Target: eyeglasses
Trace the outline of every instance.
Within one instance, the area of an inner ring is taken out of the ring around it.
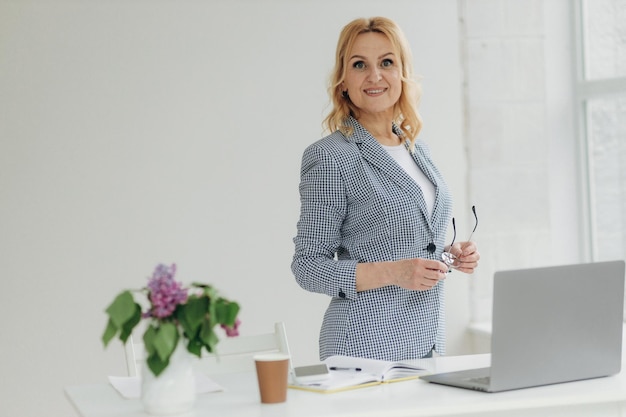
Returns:
[[[453,245],[456,239],[456,231],[455,220],[456,219],[452,218],[453,234],[453,238],[448,250],[442,253],[442,259],[445,264],[449,267],[453,267],[453,264],[457,257],[450,252]],[[472,206],[472,211],[475,218],[475,225],[469,237],[468,237],[467,241],[471,241],[471,239],[478,225],[478,218],[476,212],[475,206]]]

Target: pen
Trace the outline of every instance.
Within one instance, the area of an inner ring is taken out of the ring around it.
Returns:
[[[343,370],[354,371],[359,371],[363,370],[361,368],[357,368],[341,367],[329,367],[330,370],[334,370],[339,371]]]

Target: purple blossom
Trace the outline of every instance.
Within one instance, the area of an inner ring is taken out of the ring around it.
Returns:
[[[221,326],[225,331],[227,336],[230,337],[234,337],[239,336],[238,328],[241,323],[241,322],[238,317],[232,327],[230,327],[224,324],[221,324]]]
[[[159,318],[165,318],[170,316],[175,310],[177,305],[185,303],[188,297],[187,290],[181,287],[181,283],[174,280],[174,276],[176,272],[176,264],[173,264],[169,267],[163,264],[159,264],[155,269],[152,277],[148,283],[148,288],[149,292],[148,297],[152,305],[150,310],[148,316]]]

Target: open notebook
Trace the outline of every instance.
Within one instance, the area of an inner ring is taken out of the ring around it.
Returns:
[[[308,383],[301,383],[291,382],[290,388],[326,393],[342,391],[386,383],[417,378],[428,373],[428,360],[412,360],[396,362],[344,356],[332,356],[323,361],[330,370],[330,377],[323,381]]]

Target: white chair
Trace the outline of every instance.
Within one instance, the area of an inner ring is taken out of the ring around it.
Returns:
[[[240,336],[230,338],[222,337],[217,345],[215,353],[209,354],[203,350],[201,359],[192,354],[197,369],[209,375],[213,375],[232,372],[254,371],[254,363],[253,356],[260,353],[280,352],[290,355],[284,322],[277,322],[274,326],[274,332],[254,335]],[[144,346],[139,337],[133,338],[132,334],[125,345],[125,353],[129,376],[140,376],[145,358]]]

